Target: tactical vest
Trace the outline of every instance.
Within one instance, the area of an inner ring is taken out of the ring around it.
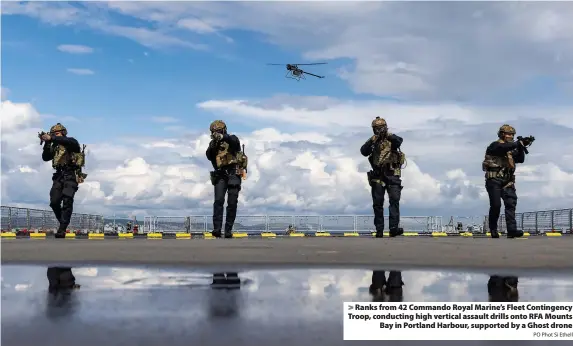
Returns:
[[[237,159],[235,155],[232,154],[229,150],[229,144],[225,142],[220,142],[219,145],[217,153],[215,159],[217,168],[220,168],[237,163]]]
[[[75,166],[75,168],[81,168],[85,166],[85,152],[83,151],[79,153],[69,153],[63,145],[56,145],[52,147],[53,153],[52,166],[54,169],[63,167],[68,166]],[[85,144],[84,147],[85,150]]]
[[[499,171],[506,170],[513,171],[515,168],[515,162],[512,154],[510,150],[506,156],[498,156],[488,155],[486,152],[484,159],[482,163],[482,169],[484,172],[491,171]],[[499,140],[498,143],[503,143],[503,141]]]
[[[372,164],[373,168],[377,169],[388,170],[393,171],[393,174],[399,176],[401,175],[401,169],[405,161],[405,154],[400,151],[394,150],[396,151],[391,151],[391,142],[385,138],[384,140],[380,141],[374,146],[372,154]]]

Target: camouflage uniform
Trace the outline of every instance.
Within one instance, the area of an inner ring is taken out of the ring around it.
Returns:
[[[74,196],[78,189],[79,183],[83,181],[78,174],[79,167],[76,163],[77,155],[83,155],[80,146],[77,140],[72,137],[67,137],[67,129],[59,123],[50,128],[51,141],[46,141],[43,148],[42,157],[44,161],[52,161],[52,166],[55,170],[52,179],[53,183],[50,192],[50,205],[56,218],[59,222],[59,227],[56,233],[56,237],[60,238],[65,236],[66,230],[70,222],[73,211]],[[55,136],[55,132],[61,132],[63,136]]]
[[[376,237],[380,238],[383,237],[384,223],[384,196],[386,191],[388,192],[389,202],[389,228],[391,237],[403,234],[403,230],[399,228],[400,216],[400,202],[402,186],[401,175],[401,167],[404,158],[399,149],[403,141],[401,137],[387,132],[387,125],[385,120],[377,116],[372,123],[374,134],[360,149],[362,155],[368,157],[372,169],[368,174],[368,178],[371,189],[371,193],[373,201],[374,217],[374,224],[376,231]]]
[[[242,166],[246,167],[246,156],[242,155],[240,142],[237,136],[228,134],[226,125],[222,120],[217,120],[211,123],[210,128],[212,135],[212,139],[206,152],[206,157],[212,164],[214,171],[210,172],[211,178],[211,182],[214,186],[213,223],[213,229],[212,234],[216,237],[221,237],[221,233],[223,221],[223,212],[225,200],[225,194],[228,194],[225,225],[225,238],[232,238],[232,229],[236,218],[238,199],[241,188],[241,179],[239,170]]]
[[[515,185],[515,165],[518,163],[523,163],[525,159],[524,147],[519,142],[511,140],[507,141],[504,140],[505,136],[515,135],[515,129],[508,124],[501,126],[498,132],[498,140],[494,141],[487,147],[484,160],[482,164],[482,169],[485,173],[485,184],[489,197],[490,204],[488,221],[489,223],[489,228],[492,238],[499,238],[498,223],[501,207],[502,198],[505,206],[505,216],[507,228],[507,234],[508,238],[523,237],[523,231],[518,231],[515,216],[518,197],[517,197]]]

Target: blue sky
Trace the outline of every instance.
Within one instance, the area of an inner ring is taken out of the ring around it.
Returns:
[[[30,146],[27,138],[59,121],[91,151],[88,162],[89,180],[80,188],[77,207],[86,212],[119,213],[210,213],[212,194],[204,152],[208,142],[208,124],[215,119],[224,119],[233,133],[239,134],[250,155],[250,176],[241,195],[242,213],[371,213],[370,191],[365,178],[368,163],[357,150],[371,134],[370,124],[375,115],[386,118],[392,132],[402,135],[409,162],[404,172],[403,214],[485,214],[488,209],[481,168],[482,153],[502,123],[512,123],[522,135],[534,134],[538,139],[519,175],[521,209],[528,210],[565,207],[573,197],[572,120],[573,88],[572,3],[540,3],[512,4],[500,2],[445,3],[383,2],[99,2],[81,3],[52,2],[2,3],[2,83],[3,91],[2,152],[2,201],[45,207],[45,191],[31,182],[49,183],[50,166],[38,161],[38,145]],[[323,62],[329,63],[308,70],[327,78],[296,81],[284,78],[285,68],[265,64]]]
[[[81,118],[89,128],[70,123],[76,134],[89,141],[94,137],[106,138],[129,133],[156,134],[157,129],[149,119],[153,117],[171,117],[179,119],[186,128],[204,131],[216,116],[196,108],[196,104],[213,98],[262,99],[278,94],[304,95],[318,93],[335,97],[347,97],[353,94],[344,83],[333,76],[333,69],[337,66],[336,62],[321,66],[315,66],[308,71],[321,75],[330,74],[326,79],[321,80],[310,77],[300,83],[284,77],[286,70],[284,66],[267,66],[266,63],[305,63],[300,55],[264,42],[259,35],[242,31],[232,31],[224,34],[241,44],[229,43],[218,37],[205,40],[212,51],[199,51],[185,48],[151,49],[129,39],[97,32],[89,29],[66,26],[54,26],[23,15],[2,16],[2,84],[10,89],[11,99],[18,102],[31,102],[44,113]],[[72,54],[58,50],[59,45],[79,45],[93,48],[93,54]],[[229,122],[238,131],[247,131],[255,128],[243,122],[234,123],[230,118]],[[79,75],[68,72],[68,68],[92,70],[93,75]],[[120,15],[117,22],[127,25],[133,22]]]

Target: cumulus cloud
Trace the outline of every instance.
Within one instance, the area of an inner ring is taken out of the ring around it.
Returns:
[[[2,15],[27,15],[53,25],[77,26],[131,39],[150,49],[173,47],[208,49],[195,39],[212,35],[232,35],[235,29],[255,32],[266,41],[302,54],[305,59],[333,61],[328,78],[339,77],[356,92],[384,96],[376,100],[353,100],[319,96],[281,95],[261,99],[213,98],[196,104],[201,111],[245,125],[250,131],[239,134],[250,158],[249,177],[240,196],[241,213],[371,213],[370,192],[364,173],[370,168],[358,149],[371,134],[369,124],[378,114],[387,119],[391,131],[403,136],[408,165],[404,171],[403,214],[437,213],[486,214],[487,206],[481,163],[485,146],[492,141],[499,126],[506,122],[515,126],[519,134],[537,137],[525,164],[518,169],[519,209],[526,210],[567,207],[573,195],[572,124],[570,103],[573,55],[571,17],[573,6],[567,3],[503,3],[317,2],[295,3],[231,2],[99,2],[76,4],[52,2],[4,3]],[[212,192],[208,172],[211,168],[204,156],[209,137],[205,134],[178,135],[185,129],[166,117],[157,117],[153,121],[165,124],[170,136],[137,142],[91,143],[87,170],[90,175],[77,196],[81,210],[106,212],[124,210],[154,213],[198,214],[211,212]],[[3,115],[2,134],[3,201],[44,204],[42,183],[48,186],[50,166],[39,161],[39,147],[21,139],[24,133],[34,137],[41,118],[32,105],[3,101],[12,115]],[[557,105],[546,106],[539,79],[568,96],[549,92]],[[146,25],[131,27],[113,20],[118,12]],[[94,74],[90,69],[68,69],[69,73]]]
[[[58,50],[66,53],[75,54],[90,54],[94,52],[93,48],[86,46],[82,45],[62,44],[57,47]]]
[[[83,68],[69,68],[66,70],[70,73],[78,75],[92,75],[96,73],[92,70]]]
[[[246,133],[238,133],[250,158],[249,175],[240,196],[240,214],[282,213],[371,214],[370,192],[364,173],[369,169],[366,159],[359,154],[359,148],[371,134],[368,120],[361,128],[356,127],[351,131],[332,133],[319,126],[288,132],[269,127],[261,127]],[[140,142],[87,143],[90,149],[87,161],[88,180],[80,187],[77,197],[77,210],[86,212],[182,215],[187,214],[209,214],[212,208],[213,188],[209,181],[210,166],[204,155],[210,137],[207,133],[168,138],[150,138]],[[408,157],[408,164],[403,173],[404,186],[402,203],[403,215],[447,215],[454,212],[460,215],[484,214],[487,210],[487,198],[484,191],[481,164],[484,148],[494,137],[499,123],[453,125],[448,121],[433,120],[430,116],[425,127],[405,128],[397,133],[405,137],[404,150]],[[4,101],[2,125],[2,198],[4,204],[17,203],[33,206],[45,206],[50,183],[51,166],[40,159],[41,148],[32,140],[41,126],[41,116],[32,105]],[[537,138],[526,165],[519,168],[517,183],[521,210],[567,207],[573,195],[573,166],[561,157],[573,153],[571,139],[573,129],[540,119],[524,119],[517,126],[519,132],[531,130]],[[328,118],[329,110],[327,106],[318,116]],[[360,113],[360,104],[356,103],[355,115]],[[335,104],[345,103],[339,99]]]

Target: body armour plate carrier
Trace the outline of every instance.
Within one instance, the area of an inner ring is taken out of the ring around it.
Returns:
[[[221,142],[219,145],[218,151],[215,159],[216,159],[216,164],[217,168],[221,168],[229,165],[236,164],[237,160],[235,156],[229,150],[229,144],[225,142]]]
[[[390,170],[394,170],[399,176],[402,165],[405,163],[405,154],[400,151],[391,151],[391,142],[387,140],[383,140],[376,144],[373,149],[372,156],[372,163],[373,167],[378,168],[388,167]]]
[[[55,168],[71,165],[75,166],[76,168],[80,168],[85,166],[85,154],[83,151],[79,153],[68,153],[68,152],[63,145],[58,145],[51,147],[54,153],[52,161],[52,167]]]
[[[482,163],[482,169],[484,172],[491,171],[498,171],[506,169],[514,170],[515,164],[512,153],[508,152],[506,156],[494,156],[486,154]]]

